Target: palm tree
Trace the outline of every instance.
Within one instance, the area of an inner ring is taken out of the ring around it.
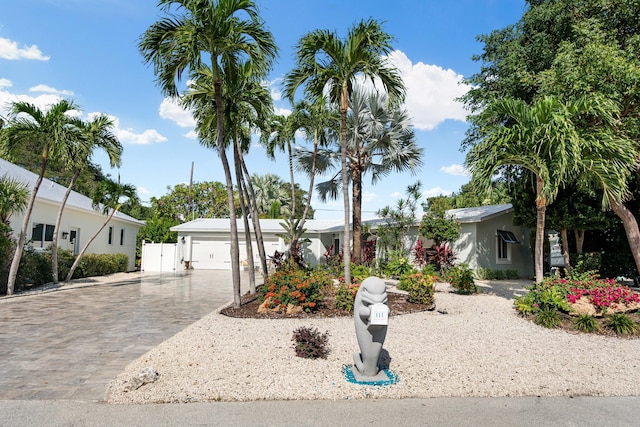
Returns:
[[[60,225],[64,208],[74,185],[83,169],[86,168],[89,163],[92,153],[95,148],[102,148],[107,154],[109,158],[111,167],[116,167],[120,166],[120,160],[122,152],[122,146],[112,131],[114,125],[113,120],[104,114],[96,115],[90,122],[78,121],[77,125],[81,132],[81,138],[79,142],[71,148],[72,150],[67,157],[71,160],[67,163],[69,168],[74,171],[72,177],[61,202],[56,219],[52,244],[51,248],[52,270],[53,283],[58,283],[58,268],[57,245]]]
[[[281,218],[282,206],[288,204],[290,195],[286,189],[284,181],[277,175],[268,173],[264,175],[253,174],[251,180],[255,195],[255,199],[258,209],[259,214],[263,217],[276,218]]]
[[[372,185],[393,172],[409,171],[413,173],[423,164],[421,158],[423,151],[417,144],[407,111],[398,105],[390,104],[386,96],[376,91],[367,91],[361,86],[357,86],[349,99],[350,113],[348,117],[349,130],[347,148],[347,167],[352,187],[353,223],[353,258],[356,263],[361,262],[362,237],[362,192],[363,176],[370,172],[372,176]],[[328,180],[317,185],[321,200],[336,198],[341,187],[341,183],[337,174]],[[322,173],[336,169],[338,154],[335,150],[328,149],[321,152]],[[308,154],[300,159],[303,165],[308,168],[310,157]]]
[[[255,76],[264,76],[270,67],[277,51],[272,34],[264,29],[264,25],[258,14],[257,5],[251,0],[159,0],[158,5],[168,16],[151,25],[143,35],[138,46],[146,63],[153,63],[158,83],[167,95],[175,96],[179,94],[177,84],[186,70],[200,70],[206,63],[211,69],[214,86],[214,97],[211,101],[217,111],[216,117],[217,147],[225,175],[230,216],[230,223],[232,276],[234,291],[234,306],[240,307],[240,276],[239,253],[236,218],[234,207],[233,181],[225,150],[224,125],[224,105],[222,95],[223,73],[231,73],[237,68],[241,57],[246,57]],[[171,12],[174,6],[181,14]]]
[[[326,30],[315,30],[303,36],[298,43],[296,49],[297,63],[294,69],[286,75],[284,92],[293,104],[295,93],[302,84],[309,99],[319,99],[327,89],[330,101],[339,106],[340,116],[341,166],[344,209],[344,235],[343,254],[346,284],[350,284],[351,279],[350,264],[350,245],[348,177],[346,164],[347,160],[347,121],[348,99],[356,80],[360,78],[371,80],[374,84],[381,83],[393,101],[403,100],[405,88],[397,69],[390,65],[386,57],[392,50],[391,43],[392,37],[384,31],[377,21],[369,19],[353,26],[343,41],[336,33]]]
[[[13,213],[22,212],[27,206],[30,192],[28,186],[16,179],[5,176],[1,176],[0,179],[0,223],[6,225],[8,230],[10,231],[10,218]]]
[[[543,278],[543,252],[546,206],[553,202],[560,187],[571,181],[577,172],[585,166],[581,164],[585,142],[578,126],[585,116],[600,117],[607,121],[613,121],[613,111],[608,104],[595,98],[583,98],[565,103],[553,96],[546,96],[535,101],[530,105],[520,100],[506,99],[493,102],[479,115],[483,139],[467,153],[466,163],[475,181],[489,189],[495,172],[504,166],[511,165],[520,167],[534,174],[536,185],[536,235],[534,259],[536,281],[541,282]]]
[[[112,180],[108,179],[99,183],[92,196],[92,202],[94,209],[100,210],[102,214],[107,216],[100,228],[96,232],[87,242],[80,251],[69,271],[65,280],[70,282],[77,266],[83,256],[91,244],[100,233],[107,225],[123,204],[126,199],[137,201],[137,196],[135,187],[129,184],[121,184]]]
[[[7,285],[7,295],[11,295],[14,289],[17,273],[25,243],[28,228],[35,200],[46,170],[49,159],[65,161],[65,154],[69,152],[68,147],[78,141],[79,137],[76,127],[71,124],[72,119],[66,114],[77,110],[76,106],[72,101],[62,100],[51,106],[46,113],[33,104],[26,102],[16,102],[12,104],[8,126],[0,133],[0,145],[2,153],[9,158],[24,144],[30,144],[40,151],[40,171],[35,183],[27,206],[13,259],[11,265]]]

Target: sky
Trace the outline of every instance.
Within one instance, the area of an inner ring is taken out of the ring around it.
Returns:
[[[22,0],[3,2],[0,18],[0,115],[6,116],[11,102],[28,101],[44,109],[63,98],[70,99],[79,105],[83,118],[90,119],[95,113],[106,113],[114,119],[116,135],[124,147],[121,168],[112,170],[104,153],[96,152],[92,160],[100,165],[105,173],[137,188],[139,197],[144,201],[167,194],[169,186],[189,182],[192,165],[194,182],[224,181],[224,174],[216,153],[201,146],[194,134],[194,122],[190,114],[165,97],[156,83],[153,68],[144,63],[136,45],[144,31],[163,16],[155,0]],[[388,59],[399,69],[407,90],[405,105],[412,119],[417,143],[424,149],[423,166],[416,174],[392,174],[374,186],[366,175],[363,190],[363,218],[374,217],[376,211],[386,206],[395,206],[397,199],[402,198],[408,185],[421,181],[424,198],[458,191],[469,179],[463,166],[465,154],[459,150],[467,128],[465,108],[454,100],[469,90],[460,80],[479,71],[480,63],[472,60],[473,55],[481,54],[483,45],[476,40],[478,36],[517,22],[525,10],[525,0],[256,0],[267,29],[271,31],[278,46],[279,56],[266,82],[272,94],[276,111],[286,114],[292,107],[282,96],[282,79],[295,65],[295,45],[304,34],[317,29],[334,31],[344,39],[349,28],[364,19],[373,18],[383,23],[383,29],[394,37],[393,52]],[[266,158],[265,150],[255,141],[246,159],[250,173],[275,173],[288,182],[288,168],[285,153],[279,153],[275,162]],[[343,219],[342,198],[324,203],[313,197],[316,219]],[[303,189],[308,189],[308,178],[299,174],[295,177]],[[309,147],[301,138],[296,144]]]

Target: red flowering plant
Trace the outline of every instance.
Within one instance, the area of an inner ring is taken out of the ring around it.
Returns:
[[[516,299],[515,304],[517,309],[523,313],[535,313],[546,310],[560,310],[566,312],[576,311],[577,305],[585,303],[592,306],[596,313],[605,314],[607,310],[622,311],[622,312],[640,308],[640,295],[626,286],[621,285],[612,279],[601,279],[596,274],[590,273],[574,277],[564,278],[553,276],[545,278],[542,282],[530,288],[529,293]]]
[[[287,270],[277,271],[266,279],[264,284],[259,287],[260,296],[261,300],[266,302],[266,306],[271,309],[280,308],[284,311],[289,305],[296,306],[300,306],[304,311],[309,312],[315,310],[323,299],[322,288],[326,286],[330,283],[328,277],[320,272],[313,272],[309,273],[301,269],[292,268]]]

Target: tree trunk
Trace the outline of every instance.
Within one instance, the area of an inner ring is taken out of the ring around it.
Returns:
[[[233,186],[233,182],[229,164],[225,151],[223,122],[224,114],[221,91],[221,85],[217,71],[217,62],[213,66],[215,75],[214,78],[214,87],[216,107],[217,131],[217,147],[224,171],[228,201],[230,226],[230,250],[233,290],[234,307],[239,308],[241,304],[240,269],[237,225],[234,201]],[[216,58],[212,58],[213,62],[217,61]]]
[[[313,188],[315,178],[317,163],[318,141],[318,132],[317,129],[314,133],[314,146],[313,157],[310,180],[308,192],[307,197],[307,202],[304,209],[299,225],[298,229],[296,230],[295,237],[296,241],[300,239],[306,218],[310,209],[312,196]]]
[[[296,233],[296,227],[294,227],[296,215],[296,205],[295,182],[294,175],[293,160],[290,141],[287,140],[287,147],[289,167],[291,190],[291,198],[292,196],[290,213],[289,217],[291,226],[290,235],[290,244],[289,251],[290,257],[294,252],[295,248],[297,244],[295,237]]]
[[[245,246],[247,263],[249,275],[249,285],[250,293],[254,294],[256,290],[255,275],[255,271],[253,263],[253,252],[251,236],[251,231],[249,225],[248,214],[244,196],[244,190],[240,160],[240,147],[236,137],[234,147],[234,167],[236,175],[237,186],[239,197],[241,210],[243,218],[244,226]]]
[[[582,230],[574,229],[574,235],[576,242],[576,253],[578,254],[582,254],[583,252],[583,247],[585,236],[585,230]]]
[[[57,284],[59,280],[58,263],[58,257],[57,255],[59,231],[63,211],[69,196],[74,185],[76,181],[79,176],[81,170],[79,168],[74,174],[67,188],[60,205],[57,215],[54,230],[53,240],[51,249],[52,271],[52,275],[53,283]]]
[[[112,211],[109,215],[106,220],[98,230],[88,241],[79,253],[69,271],[65,280],[67,282],[71,280],[77,266],[82,257],[90,245],[109,222],[118,210],[119,209],[112,209]]]
[[[352,191],[353,207],[352,205],[353,212],[352,216],[353,230],[353,259],[356,264],[362,264],[362,181],[362,173],[359,168],[356,166],[352,168]]]
[[[544,275],[544,266],[543,262],[544,256],[545,221],[546,205],[546,197],[541,194],[543,183],[539,177],[536,177],[537,184],[536,185],[537,189],[536,206],[537,215],[536,226],[536,237],[534,255],[534,264],[536,283],[542,282]]]
[[[632,212],[621,202],[610,200],[610,205],[612,209],[621,220],[623,224],[629,245],[636,265],[637,271],[640,272],[640,232],[637,221]]]
[[[37,193],[42,182],[47,163],[47,159],[43,159],[39,176],[36,180],[27,208],[26,208],[22,225],[21,230],[10,268],[7,285],[7,295],[12,295],[15,287],[18,269],[26,240],[26,236],[32,211],[34,206]]]
[[[255,194],[248,170],[242,156],[240,157],[241,163],[245,178],[245,184],[246,182],[245,190],[248,190],[250,197],[248,197],[251,212],[251,216],[254,227],[254,232],[256,237],[259,256],[260,258],[263,277],[265,280],[268,276],[268,269],[263,237],[261,230],[257,205]]]
[[[563,255],[566,273],[567,275],[571,275],[571,267],[569,251],[568,234],[566,228],[561,228],[561,235]]]
[[[346,162],[347,158],[347,122],[348,96],[347,86],[345,82],[342,87],[340,112],[341,116],[340,134],[341,142],[341,166],[344,209],[344,228],[343,255],[345,283],[348,287],[351,283],[351,272],[350,265],[351,261],[350,244],[350,232],[349,197],[349,186]]]

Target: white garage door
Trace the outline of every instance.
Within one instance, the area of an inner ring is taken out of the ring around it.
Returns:
[[[230,242],[227,240],[211,238],[193,238],[192,243],[191,267],[194,269],[211,270],[231,270],[230,253]],[[279,249],[279,243],[276,237],[276,240],[269,239],[265,239],[264,243],[266,255],[269,256],[273,255],[274,251]],[[239,250],[240,260],[246,260],[246,246],[243,238],[239,243]],[[259,265],[259,256],[256,243],[253,241],[253,255],[256,265]]]
[[[212,270],[210,269],[231,270],[230,255],[230,247],[229,242],[212,239],[199,239],[201,238],[192,240],[192,246],[191,267],[195,269]]]

